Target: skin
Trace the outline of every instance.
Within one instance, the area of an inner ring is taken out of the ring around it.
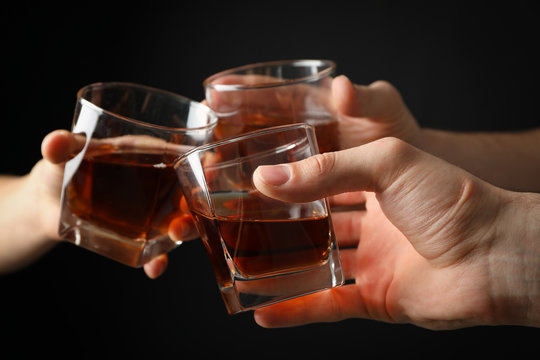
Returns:
[[[255,311],[255,322],[264,327],[296,326],[316,322],[337,321],[348,318],[369,318],[387,322],[410,323],[432,329],[449,329],[479,325],[514,324],[533,326],[540,325],[540,209],[540,195],[532,192],[514,192],[492,185],[480,177],[505,187],[525,189],[531,184],[540,184],[538,168],[533,161],[538,151],[521,161],[521,167],[532,167],[533,171],[523,171],[513,174],[513,179],[497,177],[493,172],[512,162],[518,155],[508,154],[497,165],[474,168],[474,161],[453,156],[452,163],[465,163],[480,176],[474,175],[442,159],[446,151],[457,146],[472,146],[470,138],[452,134],[453,147],[446,147],[450,142],[436,144],[438,158],[411,145],[423,146],[429,143],[433,132],[421,130],[396,91],[389,83],[378,82],[367,87],[355,86],[342,76],[334,81],[333,94],[343,127],[348,132],[342,132],[342,151],[315,156],[296,163],[261,167],[254,173],[253,180],[258,190],[268,196],[285,201],[302,202],[329,196],[334,205],[366,200],[366,211],[339,212],[332,214],[346,278],[353,279],[355,283],[261,308]],[[519,135],[494,134],[505,139],[513,151],[524,153],[538,137],[537,130]],[[478,140],[496,144],[489,136],[482,134]],[[489,156],[489,150],[475,153],[481,163],[482,155]],[[410,143],[398,139],[389,135],[398,135]],[[533,181],[521,176],[534,176]]]
[[[353,212],[335,214],[336,235],[341,246],[349,247],[341,251],[345,277],[356,281],[352,284],[259,309],[255,313],[255,320],[264,327],[293,326],[322,321],[335,321],[354,317],[369,318],[390,322],[407,322],[433,329],[447,329],[484,324],[540,324],[539,310],[530,299],[540,301],[540,247],[537,240],[540,229],[540,195],[515,193],[497,188],[437,158],[422,152],[396,138],[385,138],[357,148],[317,156],[305,161],[287,165],[276,171],[275,167],[260,167],[253,176],[256,187],[267,196],[286,201],[303,202],[335,194],[361,190],[368,191],[365,215]],[[289,175],[278,180],[279,171]]]
[[[540,153],[537,148],[540,141],[540,128],[516,132],[493,132],[485,133],[479,132],[463,133],[421,128],[403,101],[401,96],[395,87],[386,81],[377,81],[367,86],[353,84],[346,76],[339,76],[332,83],[332,96],[339,118],[341,149],[346,149],[364,144],[386,137],[396,137],[418,148],[452,163],[497,186],[512,190],[540,192]]]
[[[540,175],[537,146],[540,139],[540,130],[506,134],[457,134],[420,128],[393,86],[380,81],[367,86],[354,85],[343,75],[333,81],[332,97],[340,118],[342,151],[316,156],[302,162],[275,168],[260,168],[254,175],[254,182],[263,194],[287,201],[303,201],[329,196],[332,204],[338,206],[366,202],[366,211],[341,212],[333,214],[345,275],[356,283],[258,309],[254,319],[264,327],[294,326],[313,322],[338,320],[353,317],[371,318],[391,322],[408,322],[433,329],[452,328],[482,324],[506,324],[539,325],[540,251],[538,242],[540,210],[538,190]],[[0,236],[0,272],[10,272],[25,266],[56,244],[60,194],[64,163],[81,149],[77,138],[67,131],[59,130],[47,135],[42,144],[43,160],[39,161],[28,175],[22,177],[0,176],[0,211],[5,215],[0,222],[5,230]],[[190,217],[174,220],[169,230],[172,239],[185,240],[197,237]],[[144,270],[152,278],[159,276],[166,269],[167,257],[162,256],[145,265]],[[497,161],[490,160],[494,153],[498,154]],[[509,175],[500,169],[512,169]],[[501,151],[501,144],[509,151]]]
[[[42,142],[42,151],[43,159],[37,162],[29,174],[20,177],[14,176],[0,176],[0,212],[5,215],[0,219],[0,223],[5,230],[0,236],[0,274],[15,271],[27,265],[49,250],[60,241],[57,231],[60,213],[60,201],[64,164],[81,150],[84,144],[77,136],[66,130],[56,130],[47,135]],[[169,228],[170,236],[177,240],[188,240],[196,238],[197,234],[190,216],[174,219]],[[144,265],[144,272],[152,279],[156,278],[164,272],[168,263],[167,255],[161,255]]]

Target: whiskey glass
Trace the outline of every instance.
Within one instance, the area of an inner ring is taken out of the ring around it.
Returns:
[[[331,98],[331,85],[336,66],[335,62],[328,60],[307,60],[284,60],[250,64],[226,70],[215,74],[204,80],[205,98],[207,105],[215,111],[219,119],[214,135],[218,140],[263,128],[295,123],[307,123],[315,127],[320,152],[334,151],[338,150],[339,138],[336,113]]]
[[[168,252],[181,243],[168,238],[168,227],[171,221],[188,214],[187,206],[181,206],[183,197],[172,163],[183,153],[210,140],[217,121],[215,114],[207,106],[170,92],[133,83],[110,82],[90,84],[78,91],[72,129],[82,149],[79,153],[66,163],[62,188],[59,233],[63,239],[129,266],[139,267],[158,255]]]
[[[288,203],[269,198],[257,191],[252,182],[252,174],[258,166],[286,163],[304,159],[318,153],[317,143],[313,126],[303,123],[269,128],[252,132],[200,146],[182,155],[174,165],[188,205],[214,270],[219,289],[229,313],[234,314],[295,297],[341,285],[344,279],[327,200],[323,199],[306,203]]]

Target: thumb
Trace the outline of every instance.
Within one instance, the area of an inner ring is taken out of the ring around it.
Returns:
[[[332,97],[339,116],[340,129],[343,134],[340,141],[342,148],[349,148],[388,136],[396,137],[414,144],[419,142],[420,127],[405,104],[398,90],[392,85],[385,81],[377,81],[367,86],[354,84],[346,77],[342,75],[335,78],[332,84]]]
[[[46,135],[42,142],[41,147],[42,155],[44,159],[53,164],[61,164],[72,158],[72,157],[83,149],[85,143],[85,139],[83,136],[74,134],[66,130],[56,130]]]
[[[333,80],[332,87],[332,92],[335,104],[338,112],[346,116],[376,119],[380,121],[389,122],[404,115],[407,110],[407,108],[398,90],[390,83],[382,80],[376,81],[367,86],[363,85],[354,85],[345,75],[340,75]]]
[[[297,162],[270,166],[259,166],[253,174],[253,181],[257,189],[266,195],[279,200],[294,202],[307,202],[342,193],[354,191],[370,191],[381,193],[393,183],[408,167],[410,163],[414,162],[414,158],[419,156],[423,153],[404,142],[394,138],[384,138],[365,145],[337,152],[331,152],[315,155]]]
[[[267,196],[284,201],[297,202],[306,202],[341,193],[361,190],[375,192],[382,210],[388,219],[406,236],[419,253],[427,259],[439,261],[439,265],[454,263],[468,254],[495,221],[501,200],[499,192],[493,187],[459,168],[426,153],[396,138],[384,138],[365,145],[337,152],[316,155],[298,162],[271,166],[261,166],[254,173],[253,181],[258,190]]]

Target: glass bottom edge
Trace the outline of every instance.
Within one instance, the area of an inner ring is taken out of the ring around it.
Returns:
[[[69,242],[110,259],[131,267],[136,268],[142,267],[146,263],[161,254],[166,253],[177,247],[182,242],[176,242],[170,239],[167,235],[150,240],[129,238],[110,231],[102,229],[87,221],[76,218],[76,225],[61,223],[60,225],[59,234],[63,240]]]
[[[227,287],[220,287],[220,292],[230,315],[253,310],[262,307],[310,294],[340,286],[344,284],[344,279],[338,252],[335,248],[328,261],[318,267],[293,273],[257,279],[234,279],[232,285]]]

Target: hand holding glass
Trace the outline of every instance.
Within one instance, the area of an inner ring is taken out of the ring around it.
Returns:
[[[295,124],[265,129],[201,146],[186,153],[176,162],[175,166],[186,200],[213,266],[217,281],[228,311],[232,314],[343,284],[343,276],[327,201],[323,199],[301,204],[283,202],[268,198],[257,191],[252,182],[252,174],[259,165],[271,165],[301,160],[318,153],[314,129],[308,124]]]
[[[336,66],[332,60],[286,60],[251,64],[223,71],[211,76],[204,81],[205,94],[207,105],[216,112],[219,122],[214,135],[217,140],[264,128],[295,123],[307,123],[315,127],[320,152],[334,151],[338,149],[338,125],[330,94],[332,79]]]
[[[211,138],[217,119],[211,110],[205,106],[178,95],[157,89],[129,83],[100,83],[87,86],[79,91],[72,132],[77,134],[83,151],[66,163],[64,175],[59,233],[66,240],[127,265],[135,267],[141,266],[156,256],[169,251],[179,244],[168,237],[168,226],[172,220],[185,214],[187,210],[181,206],[182,196],[177,177],[173,169],[173,162],[181,154],[194,147],[205,143]]]

